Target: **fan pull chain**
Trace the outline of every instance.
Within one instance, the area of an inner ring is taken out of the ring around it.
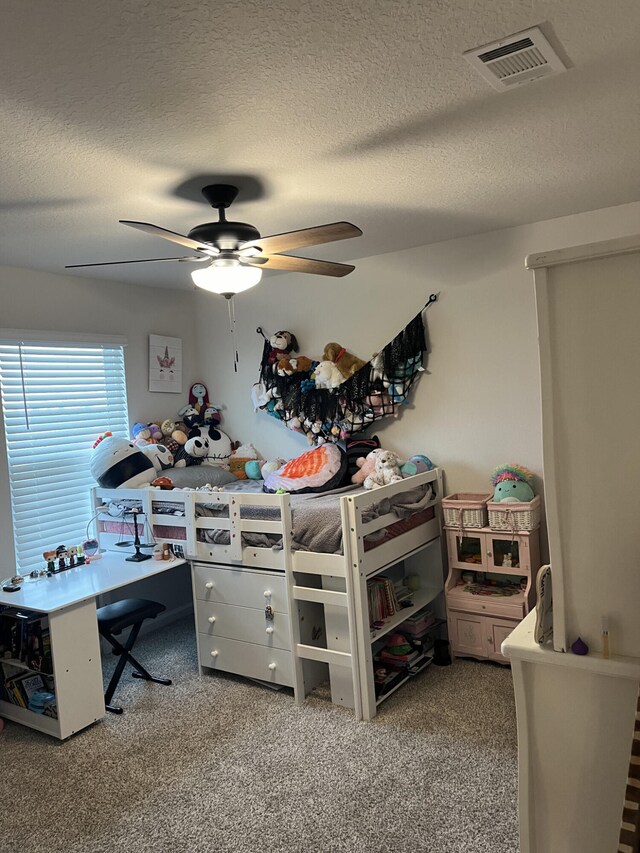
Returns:
[[[236,334],[235,323],[235,309],[232,295],[227,299],[232,345],[232,355],[234,370],[234,372],[238,372],[237,366],[239,361],[238,350],[237,351],[235,332]]]

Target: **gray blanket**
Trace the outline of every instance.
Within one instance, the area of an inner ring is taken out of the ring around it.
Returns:
[[[358,492],[360,487],[350,486],[327,493],[296,495],[291,495],[292,525],[292,549],[322,553],[343,554],[341,514],[339,498],[344,494]],[[432,486],[428,485],[410,490],[372,505],[363,513],[363,520],[367,521],[393,511],[399,518],[405,518],[424,508],[433,497]],[[279,551],[282,547],[282,539],[274,534],[245,533],[242,540],[245,545],[271,548]],[[261,520],[279,520],[279,510],[274,507],[244,506],[241,510],[241,518]],[[202,540],[211,544],[229,545],[230,538],[228,530],[213,529],[199,531]],[[227,507],[203,504],[198,506],[197,513],[202,516],[217,517],[227,517]]]

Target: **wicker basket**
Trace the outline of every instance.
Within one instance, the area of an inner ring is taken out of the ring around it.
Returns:
[[[496,503],[490,500],[487,504],[489,523],[489,527],[494,530],[513,532],[534,530],[540,524],[541,514],[541,501],[540,496],[536,496],[529,502],[502,502]]]
[[[457,493],[444,498],[442,502],[444,521],[445,526],[459,528],[481,528],[487,526],[487,501],[491,499],[491,494],[467,493]]]

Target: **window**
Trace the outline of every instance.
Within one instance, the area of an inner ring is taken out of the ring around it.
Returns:
[[[96,437],[108,429],[116,435],[128,436],[128,421],[123,346],[74,343],[7,342],[0,340],[0,377],[17,569],[21,575],[43,566],[42,553],[61,544],[72,545],[85,541],[91,516],[90,488],[95,484],[88,470],[91,450]]]

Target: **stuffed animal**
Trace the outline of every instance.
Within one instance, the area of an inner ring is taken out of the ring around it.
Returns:
[[[219,425],[221,421],[221,417],[219,408],[215,406],[209,405],[204,409],[203,418],[203,425],[209,425],[213,424],[215,426]]]
[[[393,415],[397,418],[398,414],[396,407],[386,391],[374,390],[365,398],[365,406],[369,408],[375,417],[380,417],[384,415]]]
[[[531,471],[523,466],[514,463],[500,466],[495,469],[490,481],[495,488],[493,502],[528,502],[534,499],[534,493],[530,484],[533,476]]]
[[[197,437],[189,438],[184,445],[179,450],[175,457],[174,467],[177,468],[203,464],[209,453],[209,443],[207,439],[198,435]]]
[[[142,448],[142,452],[150,459],[157,473],[174,466],[174,455],[162,444],[158,443],[148,445]]]
[[[398,455],[392,451],[384,451],[376,452],[374,472],[365,478],[363,485],[365,489],[370,489],[400,481],[403,479],[400,472]]]
[[[165,419],[161,424],[160,427],[163,437],[164,438],[171,437],[171,435],[176,428],[176,423],[169,419]]]
[[[344,379],[347,379],[364,366],[366,362],[354,355],[348,352],[339,343],[331,342],[325,346],[323,354],[323,360],[332,361],[337,367]]]
[[[147,429],[149,430],[152,443],[161,441],[163,437],[162,431],[159,425],[155,423],[147,423]]]
[[[245,468],[247,461],[258,461],[258,453],[251,443],[239,447],[232,453],[229,462],[229,470],[239,479],[247,479],[247,474]]]
[[[247,479],[265,479],[271,473],[278,470],[286,463],[286,460],[280,458],[266,461],[267,460],[256,459],[250,460],[245,463],[245,472]]]
[[[223,431],[215,429],[215,436],[213,439],[210,435],[201,433],[201,438],[205,439],[208,443],[208,453],[203,463],[208,466],[228,468],[232,450],[231,438]]]
[[[268,339],[270,348],[266,356],[267,365],[275,366],[279,360],[287,356],[292,352],[298,352],[298,343],[294,334],[285,330],[277,332]]]
[[[141,447],[151,443],[151,431],[146,423],[136,422],[131,426],[131,434],[134,445]]]
[[[317,363],[305,356],[300,356],[292,357],[286,356],[279,359],[276,364],[276,371],[279,376],[289,376],[297,373],[310,372],[315,364]]]
[[[133,488],[145,486],[151,482],[156,476],[156,470],[150,459],[140,449],[127,439],[115,437],[111,432],[107,432],[96,440],[93,446],[90,463],[90,473],[102,488],[117,488],[122,487]]]
[[[329,360],[323,360],[318,363],[314,371],[313,376],[315,383],[317,389],[331,389],[339,387],[344,380],[343,376],[337,365],[333,362]]]
[[[187,429],[189,437],[191,437],[191,431],[197,429],[203,422],[204,410],[202,416],[195,407],[189,405],[182,408],[178,413]]]
[[[351,482],[356,485],[362,485],[366,479],[375,472],[375,463],[376,457],[379,453],[384,452],[381,448],[377,448],[368,453],[366,457],[357,457],[356,462],[358,469],[351,477]]]
[[[191,386],[189,393],[189,405],[195,409],[201,415],[209,405],[208,396],[208,391],[205,385],[201,383],[196,383]]]
[[[434,466],[430,459],[423,455],[418,454],[410,457],[401,467],[401,472],[404,477],[411,476],[428,471],[433,470]]]

